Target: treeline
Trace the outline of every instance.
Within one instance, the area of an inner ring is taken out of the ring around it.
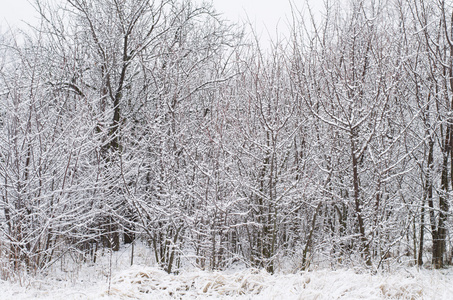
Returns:
[[[358,265],[375,269],[402,263],[444,267],[452,261],[451,203],[453,182],[453,9],[448,1],[397,0],[391,1],[352,0],[326,7],[322,20],[294,10],[290,37],[264,49],[243,30],[222,19],[211,6],[173,0],[67,0],[62,3],[35,1],[42,22],[21,34],[1,35],[0,89],[0,262],[4,279],[18,272],[40,272],[68,255],[77,261],[96,262],[97,256],[139,239],[149,245],[157,264],[170,273],[189,263],[207,269],[225,269],[237,263],[274,272],[286,267],[298,270],[318,266],[336,267]]]

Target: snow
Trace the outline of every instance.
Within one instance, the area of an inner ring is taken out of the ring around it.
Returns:
[[[95,282],[93,286],[82,281],[72,285],[67,282],[37,281],[31,282],[25,286],[4,282],[0,283],[0,299],[7,299],[188,299],[369,299],[451,299],[453,295],[453,274],[450,270],[441,272],[426,270],[419,271],[415,269],[390,275],[380,274],[372,275],[364,273],[362,274],[349,270],[332,271],[324,270],[294,274],[285,274],[271,275],[263,271],[249,269],[229,274],[222,272],[194,271],[184,272],[178,275],[169,275],[157,268],[136,265],[114,275],[109,289],[108,282]]]
[[[281,273],[272,275],[263,270],[253,269],[246,269],[223,271],[205,271],[193,268],[182,271],[178,274],[168,274],[153,265],[151,253],[143,245],[136,248],[134,260],[140,264],[130,266],[130,248],[125,248],[111,256],[107,254],[99,258],[98,263],[91,265],[67,261],[51,270],[46,275],[20,278],[17,282],[0,281],[0,299],[157,299],[161,300],[172,299],[273,299],[281,300],[294,299],[453,299],[453,269],[437,270],[419,269],[414,267],[397,269],[391,272],[383,271],[375,274],[362,270],[315,270],[290,274]]]

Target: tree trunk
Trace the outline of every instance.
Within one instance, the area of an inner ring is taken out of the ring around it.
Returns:
[[[424,239],[425,205],[425,199],[432,203],[433,194],[432,175],[433,158],[434,150],[434,141],[430,138],[428,154],[427,171],[425,181],[424,193],[421,206],[420,227],[420,240],[418,258],[417,263],[419,266],[423,265],[423,261],[422,257],[423,255]]]
[[[371,266],[372,264],[370,255],[368,242],[365,233],[364,221],[363,221],[361,205],[360,196],[359,185],[358,164],[358,160],[355,151],[355,142],[354,144],[355,135],[351,133],[351,151],[353,174],[353,180],[354,198],[355,210],[358,223],[358,227],[361,241],[360,249],[364,257],[367,266]]]

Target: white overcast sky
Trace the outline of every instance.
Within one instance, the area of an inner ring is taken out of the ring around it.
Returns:
[[[214,6],[218,12],[225,14],[225,17],[232,21],[249,20],[254,27],[257,33],[263,39],[267,39],[269,33],[272,38],[275,38],[277,32],[281,35],[287,32],[287,25],[290,18],[290,7],[289,0],[207,0],[213,2]],[[36,15],[32,6],[28,0],[0,0],[0,16],[1,32],[7,30],[8,24],[14,26],[20,25],[24,21],[33,23],[34,16]],[[315,12],[318,13],[322,7],[323,0],[308,0],[308,3],[313,7]],[[297,5],[303,5],[306,0],[292,0]]]

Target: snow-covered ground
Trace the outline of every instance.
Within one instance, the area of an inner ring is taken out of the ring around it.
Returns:
[[[453,299],[453,268],[439,271],[413,268],[402,268],[391,273],[379,273],[372,275],[368,273],[351,270],[320,270],[290,274],[271,275],[262,270],[248,269],[223,272],[212,272],[197,270],[184,271],[177,275],[170,275],[155,267],[148,267],[146,262],[149,257],[144,247],[137,249],[134,259],[142,264],[130,266],[130,252],[125,250],[108,259],[108,255],[95,265],[75,265],[68,262],[63,262],[48,274],[37,278],[22,278],[20,283],[0,282],[0,299],[156,299],[160,300],[169,299],[276,299],[280,300],[291,299]]]

